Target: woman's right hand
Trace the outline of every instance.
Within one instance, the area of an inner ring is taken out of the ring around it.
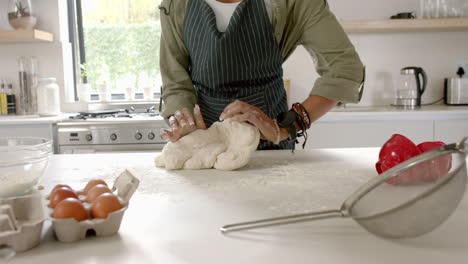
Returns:
[[[161,138],[166,141],[171,142],[177,142],[181,138],[193,132],[198,129],[207,129],[203,119],[199,106],[195,104],[194,111],[194,117],[191,113],[187,108],[182,109],[182,111],[178,111],[174,113],[174,115],[169,118],[169,124],[172,130],[163,129],[160,133]]]

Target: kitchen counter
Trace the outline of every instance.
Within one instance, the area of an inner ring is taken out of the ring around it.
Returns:
[[[22,125],[53,124],[67,119],[74,114],[60,114],[62,115],[47,117],[42,117],[38,115],[28,115],[20,116],[22,115],[4,116],[0,116],[0,125]]]
[[[374,175],[374,165],[379,149],[325,149],[309,151],[271,151],[257,152],[247,167],[235,172],[207,171],[167,171],[153,167],[153,161],[157,153],[147,153],[53,156],[41,183],[47,192],[57,183],[68,183],[74,188],[82,188],[90,178],[103,178],[109,183],[124,169],[128,168],[141,180],[140,187],[132,199],[118,234],[107,238],[91,237],[78,243],[62,243],[55,241],[49,224],[45,224],[42,244],[36,248],[17,256],[11,263],[65,263],[69,264],[98,263],[163,263],[167,264],[218,263],[373,263],[385,264],[404,263],[452,263],[465,263],[468,258],[468,200],[467,196],[452,217],[434,232],[418,238],[403,240],[387,240],[373,236],[350,219],[334,219],[247,231],[224,235],[219,232],[219,227],[226,224],[241,221],[316,210],[337,208],[348,195]]]
[[[410,110],[401,109],[391,106],[373,106],[365,107],[361,106],[345,107],[337,107],[335,108],[325,116],[318,121],[320,122],[335,122],[358,121],[377,121],[398,120],[402,121],[407,120],[449,120],[468,119],[468,106],[456,106],[434,105],[432,106],[424,106],[418,109]]]
[[[455,106],[435,105],[433,106],[423,106],[422,108],[414,110],[404,110],[389,106],[367,106],[337,107],[320,119],[317,123],[340,122],[374,121],[399,120],[447,120],[468,119],[468,106]],[[16,125],[39,124],[54,124],[58,122],[66,120],[69,117],[76,114],[64,114],[54,117],[24,116],[0,116],[0,125]]]

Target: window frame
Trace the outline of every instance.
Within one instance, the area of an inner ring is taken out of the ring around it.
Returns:
[[[78,84],[82,83],[87,85],[88,81],[86,76],[81,77],[84,70],[79,66],[86,63],[86,54],[84,33],[82,5],[82,0],[67,0],[68,11],[68,20],[69,38],[72,48],[73,74],[73,96],[76,103],[80,102],[78,96]],[[96,100],[100,93],[91,93],[86,103],[90,105],[113,106],[117,105],[121,106],[134,105],[150,105],[160,108],[162,103],[161,88],[160,92],[153,92],[153,99],[149,100],[144,99],[143,93],[139,92],[135,93],[135,99],[131,100],[125,99],[125,93],[115,93],[111,92],[111,100],[109,101]]]

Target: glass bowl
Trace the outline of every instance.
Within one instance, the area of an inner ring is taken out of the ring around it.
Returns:
[[[24,137],[0,137],[0,197],[7,197],[23,195],[31,191],[33,187],[37,184],[40,178],[43,174],[47,166],[49,158],[52,153],[52,141],[44,138]]]

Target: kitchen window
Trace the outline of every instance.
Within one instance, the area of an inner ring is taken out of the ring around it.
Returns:
[[[73,47],[75,79],[75,99],[86,94],[86,101],[109,101],[120,100],[133,101],[137,100],[146,101],[159,100],[161,83],[159,63],[160,26],[158,6],[161,0],[69,0],[69,11],[70,37]],[[90,93],[83,93],[81,89],[87,89]]]

